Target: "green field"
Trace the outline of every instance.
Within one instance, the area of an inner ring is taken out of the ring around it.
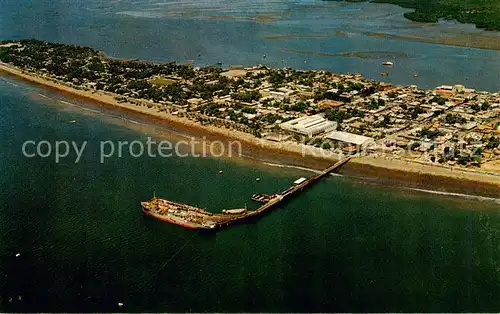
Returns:
[[[398,5],[407,8],[416,9],[413,12],[405,13],[405,17],[414,21],[435,23],[441,18],[448,20],[456,20],[462,23],[468,23],[475,24],[478,28],[482,28],[488,30],[495,30],[500,31],[500,0],[366,0],[368,1],[378,3],[388,3]],[[364,0],[344,0],[348,2],[363,2]]]

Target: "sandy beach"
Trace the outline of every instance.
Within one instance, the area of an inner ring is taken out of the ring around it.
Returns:
[[[317,169],[321,169],[338,160],[338,154],[328,153],[321,149],[292,142],[285,142],[279,143],[257,138],[250,134],[239,131],[220,128],[208,125],[203,125],[197,122],[158,110],[154,103],[141,99],[141,106],[127,102],[119,102],[115,99],[113,94],[97,91],[89,91],[79,90],[31,73],[27,73],[0,62],[0,71],[13,75],[20,79],[76,97],[92,101],[104,106],[138,115],[154,123],[162,123],[186,133],[199,137],[205,137],[209,140],[221,140],[232,141],[237,140],[241,142],[245,154],[260,160],[278,160],[283,163]],[[450,192],[471,193],[487,196],[498,197],[498,190],[500,186],[500,174],[494,173],[486,173],[480,171],[421,164],[404,160],[389,159],[369,156],[352,159],[340,172],[355,177],[368,177],[390,181],[396,184],[404,183],[416,187]]]

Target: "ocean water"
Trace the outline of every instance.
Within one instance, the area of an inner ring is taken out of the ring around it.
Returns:
[[[298,177],[312,175],[307,170],[275,166],[241,159],[217,158],[134,158],[126,155],[99,163],[99,140],[142,140],[146,138],[178,140],[181,136],[159,131],[156,126],[143,125],[141,119],[114,112],[2,76],[0,83],[0,228],[0,311],[14,312],[93,311],[225,312],[230,311],[271,312],[406,311],[498,311],[500,287],[500,204],[491,200],[477,200],[381,186],[341,176],[331,176],[257,221],[207,235],[143,217],[138,202],[151,198],[152,194],[216,211],[224,208],[255,207],[249,197],[256,192],[270,193],[283,190]],[[73,154],[56,164],[52,158],[27,158],[22,155],[22,144],[28,140],[89,142],[80,162],[75,164]]]
[[[220,62],[225,66],[232,64],[248,65],[263,64],[274,67],[288,66],[305,69],[324,69],[339,72],[361,73],[369,78],[381,79],[398,84],[415,84],[423,88],[431,88],[443,84],[463,84],[472,88],[497,92],[500,88],[500,51],[425,43],[393,38],[413,36],[430,39],[441,36],[470,38],[471,43],[477,35],[488,36],[490,41],[500,41],[500,34],[476,29],[472,26],[446,23],[435,25],[417,23],[406,20],[402,15],[409,10],[391,5],[381,4],[325,2],[320,0],[270,1],[259,0],[177,1],[172,0],[154,1],[121,0],[104,2],[96,0],[80,1],[57,0],[23,1],[5,0],[0,7],[0,39],[33,38],[91,46],[104,51],[107,56],[166,61],[192,62],[198,65],[213,65]],[[384,68],[381,63],[387,60],[393,61],[395,66],[390,69]],[[389,77],[380,77],[382,71],[389,71]],[[418,78],[412,77],[415,72],[419,74]]]

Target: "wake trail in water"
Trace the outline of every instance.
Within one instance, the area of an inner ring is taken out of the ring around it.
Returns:
[[[264,164],[270,166],[280,168],[290,168],[302,170],[319,174],[322,172],[318,170],[305,167],[296,166],[288,165],[283,164],[275,163],[264,162]]]
[[[319,170],[305,167],[289,165],[276,163],[262,162],[264,164],[272,167],[283,168],[290,168],[295,169],[302,170],[318,174],[323,173],[321,172],[323,171]],[[337,173],[330,173],[330,175],[335,176],[344,177],[344,175]],[[243,157],[247,157],[252,158],[249,156],[243,155]],[[257,159],[255,159],[258,161],[261,161]]]
[[[459,197],[467,199],[470,199],[482,201],[492,201],[498,204],[500,204],[500,200],[499,198],[487,197],[475,195],[456,193],[439,191],[422,189],[414,188],[404,188],[402,189],[410,190],[427,193],[432,194],[447,196],[452,196]]]
[[[16,84],[8,81],[5,81],[6,83],[10,85],[15,87],[19,87],[20,86]]]
[[[88,108],[84,106],[76,105],[77,104],[68,103],[71,104],[73,106],[75,106],[83,110],[84,110],[97,113],[101,113],[101,111],[96,110]]]
[[[44,98],[48,99],[52,99],[52,98],[40,93],[38,93],[38,95]]]
[[[156,132],[161,133],[159,132],[164,132],[174,134],[181,137],[188,139],[197,139],[202,140],[202,138],[193,136],[186,135],[185,133],[180,132],[166,128],[159,126],[155,125],[156,129]]]
[[[152,274],[148,279],[148,280],[145,280],[144,283],[149,282],[150,278],[151,279],[155,276],[167,266],[170,262],[174,260],[174,259],[193,239],[193,238],[198,234],[194,232],[192,236],[172,255],[161,267],[157,269],[157,271]],[[139,288],[143,288],[145,284],[141,287]]]
[[[125,119],[125,120],[138,125],[142,125],[143,124],[136,121],[128,119]]]
[[[87,108],[80,106],[76,106],[84,110],[96,113],[102,113],[98,110],[96,110]]]

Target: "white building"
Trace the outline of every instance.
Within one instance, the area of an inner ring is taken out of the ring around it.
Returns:
[[[436,86],[436,90],[452,91],[453,90],[453,86],[449,85],[442,85],[437,87]]]
[[[352,145],[363,148],[366,148],[375,145],[375,142],[373,138],[368,137],[360,135],[344,132],[338,131],[334,131],[327,135],[326,138],[336,142]]]
[[[283,100],[285,99],[286,94],[282,92],[270,91],[269,94],[273,99],[282,101]]]
[[[296,119],[280,124],[281,128],[288,131],[311,137],[318,134],[331,131],[336,129],[337,123],[326,119],[320,114],[316,115],[303,117]]]

